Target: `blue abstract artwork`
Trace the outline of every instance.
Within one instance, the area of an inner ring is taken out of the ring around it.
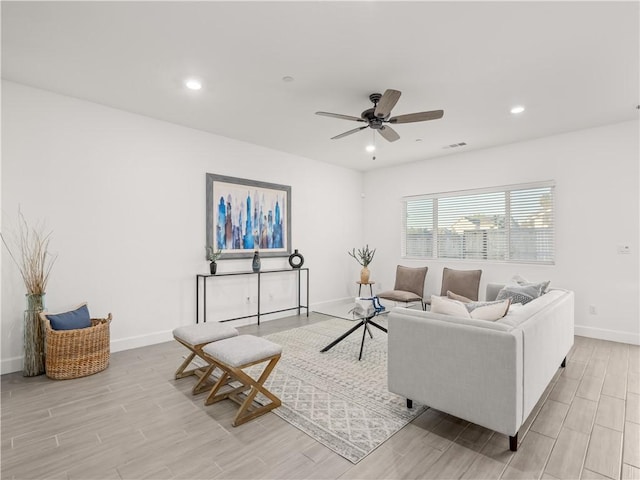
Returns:
[[[271,252],[285,255],[289,252],[289,219],[290,187],[249,180],[207,174],[208,201],[207,236],[208,245],[213,245],[215,249],[221,249],[226,256],[240,256],[232,254],[251,254],[257,249],[263,254]]]

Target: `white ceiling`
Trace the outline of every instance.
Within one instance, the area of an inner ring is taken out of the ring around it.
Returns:
[[[2,2],[2,76],[6,79],[298,155],[361,170],[365,170],[639,118],[640,2],[69,2]],[[357,116],[370,105],[368,95],[389,88],[403,91],[392,115],[439,109],[446,111],[442,120],[394,126],[402,139],[390,144],[378,135],[376,161],[363,149],[374,137],[371,129],[335,141],[329,138],[362,124],[314,115],[319,110]],[[182,84],[188,75],[201,78],[205,87],[199,92],[188,91]],[[526,112],[516,117],[508,112],[514,104],[526,105]],[[466,141],[467,147],[443,149],[447,145]],[[283,76],[294,76],[294,82],[283,82]]]

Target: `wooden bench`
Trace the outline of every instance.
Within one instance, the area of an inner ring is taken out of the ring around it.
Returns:
[[[208,370],[210,365],[209,361],[204,356],[202,350],[204,346],[214,342],[237,336],[239,332],[232,326],[217,322],[210,322],[186,326],[179,327],[173,330],[174,339],[186,347],[191,352],[180,366],[175,373],[175,379],[183,378],[188,376],[195,375],[200,378],[193,388],[191,393],[195,394],[200,393],[208,388],[207,384],[208,376],[203,373]],[[204,362],[204,366],[198,366],[189,370],[185,370],[197,356]]]
[[[264,384],[281,357],[282,347],[266,339],[250,335],[241,335],[211,343],[202,348],[204,358],[211,364],[203,374],[208,377],[218,368],[223,371],[205,400],[205,405],[209,405],[227,398],[241,405],[232,424],[237,426],[266,413],[281,405],[280,399],[268,390]],[[259,377],[254,379],[242,369],[267,362]],[[255,397],[259,392],[271,401],[264,405],[254,404]],[[239,382],[240,386],[232,387],[231,382]]]

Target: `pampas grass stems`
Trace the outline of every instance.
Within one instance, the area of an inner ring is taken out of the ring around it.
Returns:
[[[48,250],[51,237],[51,232],[45,233],[42,225],[38,225],[30,228],[22,213],[18,211],[19,221],[15,241],[16,247],[19,252],[19,258],[14,255],[6,240],[4,235],[0,232],[0,236],[10,256],[16,264],[19,270],[25,285],[28,295],[41,295],[45,293],[51,270],[58,255],[52,255]]]

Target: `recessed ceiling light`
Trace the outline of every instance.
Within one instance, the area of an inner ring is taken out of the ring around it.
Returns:
[[[189,79],[185,81],[185,85],[188,89],[193,90],[199,90],[202,88],[202,84],[200,80],[196,79]]]
[[[519,114],[525,111],[525,107],[523,106],[518,105],[511,108],[510,112],[513,114]]]
[[[367,145],[366,147],[366,151],[370,153],[374,152],[376,148],[375,147],[374,145]]]

